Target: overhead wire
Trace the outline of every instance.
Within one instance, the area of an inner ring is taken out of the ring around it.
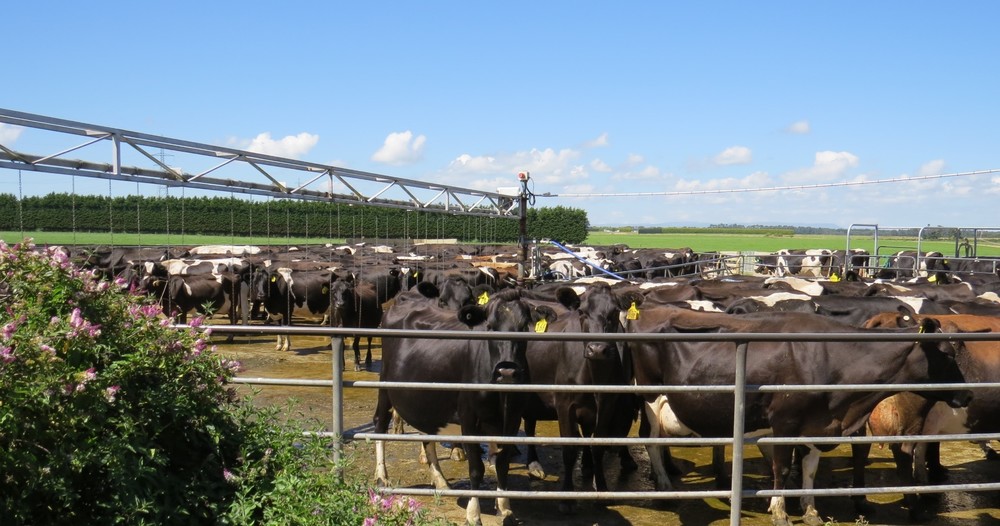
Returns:
[[[599,197],[687,196],[696,195],[727,194],[777,191],[800,190],[806,190],[828,188],[847,187],[893,183],[912,182],[998,173],[1000,169],[989,169],[976,171],[920,176],[911,176],[882,179],[850,181],[765,187],[720,189],[686,190],[655,192],[627,192],[605,193],[550,193],[540,194],[539,197],[582,198]]]

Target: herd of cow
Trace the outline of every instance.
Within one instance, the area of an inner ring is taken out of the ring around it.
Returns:
[[[897,253],[888,265],[871,265],[869,254],[826,251],[788,251],[761,258],[755,275],[729,275],[692,250],[574,248],[572,253],[550,251],[538,279],[521,280],[504,270],[517,261],[517,248],[438,246],[397,248],[355,245],[278,251],[249,247],[198,248],[172,255],[161,249],[117,249],[89,252],[79,263],[160,299],[165,311],[180,317],[194,310],[227,313],[230,322],[264,317],[282,324],[307,320],[342,327],[596,334],[591,342],[494,338],[485,340],[383,337],[380,381],[488,384],[703,386],[734,384],[736,346],[730,341],[663,340],[622,342],[606,334],[827,333],[871,334],[1000,331],[1000,280],[991,261],[987,273],[935,254]],[[749,342],[745,380],[751,385],[876,384],[886,386],[881,392],[807,390],[788,393],[753,391],[746,394],[745,432],[785,437],[1000,432],[1000,389],[963,389],[964,382],[1000,382],[1000,342],[927,341],[811,341]],[[643,396],[619,393],[464,391],[381,388],[374,417],[376,433],[387,432],[393,412],[422,433],[433,434],[456,422],[465,435],[514,436],[522,429],[531,437],[538,420],[557,420],[561,437],[623,437],[639,418],[641,436],[731,437],[735,407],[731,393],[697,390]],[[900,478],[923,482],[944,472],[934,443],[898,443],[891,445]],[[783,489],[793,462],[801,462],[802,486],[811,489],[822,447],[777,445],[769,453],[775,489]],[[562,447],[562,490],[573,490],[572,473],[581,451],[585,480],[597,490],[607,490],[602,467],[606,447]],[[676,471],[666,447],[647,446],[657,490],[671,489]],[[464,444],[472,490],[480,489],[486,471],[476,443]],[[498,444],[495,462],[498,489],[506,489],[513,447]],[[954,383],[954,389],[898,393],[891,384]],[[855,446],[855,486],[863,486],[867,446]],[[774,497],[769,507],[776,524],[789,523],[783,497]],[[822,524],[812,498],[802,498],[802,517],[809,524]],[[427,451],[432,477],[438,487],[448,486],[431,449]],[[906,502],[914,519],[927,514],[921,499],[911,495]],[[371,368],[371,341],[364,362],[355,337],[355,368]],[[469,523],[481,523],[478,499],[472,498],[466,510]],[[507,499],[499,498],[497,509],[507,523],[515,517]],[[376,478],[388,482],[381,443]],[[526,463],[534,474],[541,469],[532,446]],[[591,276],[598,267],[629,279]],[[872,513],[862,496],[854,500],[860,514]],[[625,448],[618,452],[623,466],[635,465]],[[728,484],[721,464],[716,471],[720,486]],[[577,278],[570,281],[545,281],[554,274]],[[292,347],[287,337],[278,339],[280,350]]]

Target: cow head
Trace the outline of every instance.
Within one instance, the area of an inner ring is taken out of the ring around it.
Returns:
[[[521,299],[519,289],[508,289],[493,295],[485,305],[466,305],[459,309],[458,314],[460,320],[471,328],[485,325],[485,330],[497,332],[527,332],[533,321],[533,310]],[[527,378],[526,341],[516,341],[499,339],[488,340],[490,369],[492,370],[490,382],[495,383],[508,384],[525,383]]]
[[[582,298],[572,288],[562,287],[557,290],[555,298],[575,316],[579,327],[567,326],[565,330],[596,334],[617,333],[623,332],[621,314],[636,305],[641,304],[643,297],[639,292],[630,292],[623,294],[615,294],[609,285],[597,282],[589,288]],[[620,350],[617,344],[611,341],[591,341],[584,344],[584,355],[589,360],[606,360],[620,356]]]
[[[923,352],[927,362],[928,380],[933,383],[963,383],[965,379],[956,359],[966,350],[962,341],[943,341],[941,342],[917,342]],[[865,324],[865,328],[888,328],[901,329],[923,333],[960,332],[954,324],[949,322],[941,322],[933,318],[918,315],[906,307],[899,307],[897,313],[882,313],[872,318]],[[929,399],[944,402],[953,407],[965,407],[971,399],[972,393],[968,390],[950,390],[946,391],[925,391],[917,393]]]

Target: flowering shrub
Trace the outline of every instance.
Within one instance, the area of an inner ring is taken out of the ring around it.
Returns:
[[[329,459],[329,443],[304,439],[299,430],[276,425],[276,410],[262,410],[238,399],[227,381],[236,373],[239,364],[223,359],[206,341],[210,330],[176,331],[149,300],[120,291],[122,283],[110,284],[74,267],[64,253],[55,249],[36,250],[29,242],[11,245],[0,240],[0,525],[30,524],[361,524],[369,517],[381,525],[411,524],[421,514],[407,502],[405,510],[370,498],[363,485],[340,482]]]

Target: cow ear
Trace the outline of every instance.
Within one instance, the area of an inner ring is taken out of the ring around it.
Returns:
[[[901,305],[896,308],[898,313],[897,320],[897,325],[901,327],[913,327],[918,325],[916,314],[908,305]]]
[[[439,297],[440,293],[439,289],[432,283],[427,281],[422,281],[417,283],[416,288],[419,293],[425,297],[430,299]]]
[[[476,305],[465,305],[458,312],[458,319],[471,328],[479,325],[486,321],[487,317],[487,313],[485,309]]]
[[[176,278],[168,280],[168,288],[167,286],[169,296],[172,298],[176,297],[182,288],[184,284],[184,280],[178,277],[174,277]]]
[[[550,323],[555,321],[558,317],[555,311],[551,307],[543,305],[532,307],[531,312],[531,320],[535,323],[544,320]]]
[[[561,287],[556,290],[556,298],[558,302],[570,310],[576,310],[580,307],[581,301],[579,296],[571,287]]]
[[[645,298],[639,291],[630,290],[615,296],[620,310],[626,310],[633,306],[638,306],[642,304]]]
[[[919,323],[919,333],[934,333],[938,332],[941,328],[941,324],[936,320],[932,318],[923,318]]]

